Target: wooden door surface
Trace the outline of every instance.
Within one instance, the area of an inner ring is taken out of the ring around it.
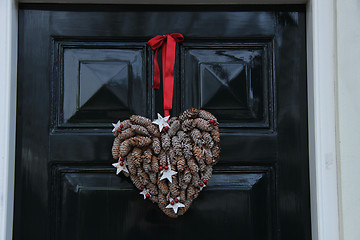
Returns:
[[[310,226],[307,121],[307,96],[305,26],[305,10],[304,6],[125,6],[47,5],[30,5],[20,5],[19,27],[18,93],[14,239],[54,240],[85,239],[192,239],[307,240],[311,239]],[[157,111],[162,113],[162,92],[152,90],[154,52],[145,44],[153,36],[180,31],[186,39],[178,45],[176,55],[173,117],[191,107],[205,109],[213,113],[219,120],[221,136],[221,156],[207,187],[193,203],[187,213],[177,219],[168,218],[155,204],[144,200],[129,180],[122,175],[116,176],[111,151],[113,136],[111,123],[128,118],[132,113],[155,119]]]

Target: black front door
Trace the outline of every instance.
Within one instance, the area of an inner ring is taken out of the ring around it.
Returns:
[[[310,240],[310,220],[308,166],[305,25],[305,8],[301,6],[254,7],[244,6],[99,6],[59,5],[20,5],[16,171],[14,239],[54,240],[85,239],[195,239]],[[177,219],[171,219],[149,201],[144,201],[128,179],[121,175],[116,176],[110,149],[113,140],[111,123],[128,118],[132,113],[155,119],[157,111],[162,113],[162,92],[151,90],[153,71],[153,52],[145,43],[155,35],[181,32],[186,40],[177,47],[175,70],[174,109],[170,114],[174,116],[191,107],[206,109],[214,114],[220,122],[221,140],[221,157],[208,186],[193,203],[187,213]]]

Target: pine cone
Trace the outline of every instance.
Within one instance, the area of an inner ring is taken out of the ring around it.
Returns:
[[[132,128],[137,134],[149,137],[150,135],[148,131],[145,127],[138,125],[132,125]]]
[[[212,148],[214,146],[214,142],[212,137],[210,133],[208,132],[203,132],[202,134],[202,138],[206,147],[208,148]]]
[[[199,189],[201,188],[195,188],[195,193],[194,198],[197,198],[199,195],[201,190]]]
[[[153,154],[151,163],[152,171],[156,173],[159,171],[159,167],[158,158],[154,155]]]
[[[119,158],[119,154],[120,140],[117,136],[114,140],[112,148],[112,155],[114,159],[118,159]]]
[[[165,150],[169,150],[169,149],[171,145],[171,140],[168,134],[163,134],[161,137],[162,148]]]
[[[120,149],[120,155],[121,157],[125,157],[129,152],[132,148],[132,142],[131,144],[130,139],[128,139],[124,141],[120,144],[119,151]]]
[[[213,163],[213,158],[212,151],[211,151],[208,149],[204,148],[205,159],[205,163],[209,165],[212,165]]]
[[[161,143],[159,139],[160,138],[153,138],[152,148],[155,154],[158,155],[160,153],[161,147]]]
[[[151,166],[148,162],[147,164],[144,160],[143,164],[143,168],[148,175],[152,170]]]
[[[145,147],[151,144],[152,142],[152,141],[149,137],[137,136],[135,137],[133,137],[128,140],[130,141],[132,146],[136,146],[141,148],[144,147]]]
[[[152,156],[152,152],[151,148],[147,148],[143,153],[143,156],[142,156],[144,160],[147,164],[150,164],[151,162]]]
[[[204,158],[204,156],[203,149],[200,147],[196,145],[194,146],[193,147],[193,153],[195,157],[198,162]]]
[[[209,112],[204,110],[200,110],[198,115],[199,117],[209,121],[210,120],[214,120],[212,121],[217,122],[217,119]]]
[[[178,118],[176,117],[171,117],[168,122],[169,125],[171,126],[172,125],[174,121],[178,120]]]
[[[149,191],[151,195],[158,195],[158,191],[156,186],[152,183],[149,183],[146,187]]]
[[[180,172],[184,171],[186,165],[186,161],[184,157],[182,156],[177,156],[176,158],[177,166],[177,170]]]
[[[132,153],[131,157],[136,167],[140,167],[143,160],[141,154],[142,154],[142,150],[136,147],[134,147],[132,151]]]
[[[158,195],[158,199],[159,207],[161,205],[165,206],[167,203],[168,202],[166,196],[165,195],[167,194],[162,195],[164,194],[159,193]]]
[[[126,159],[127,166],[129,171],[131,175],[136,175],[137,171],[135,166],[135,162],[134,160],[136,157],[136,152],[135,154],[135,158],[133,152],[127,156]]]
[[[197,160],[200,170],[200,171],[204,171],[204,170],[206,166],[204,159],[199,159]]]
[[[196,118],[198,116],[199,110],[194,108],[190,108],[192,109],[185,110],[179,117],[180,120],[183,121],[187,119],[194,118]]]
[[[212,167],[210,166],[206,166],[205,170],[202,175],[202,179],[205,180],[209,181],[212,175]]]
[[[185,130],[185,132],[190,130],[194,128],[194,120],[192,119],[187,119],[183,121],[181,127],[184,132]]]
[[[182,155],[182,148],[181,143],[178,136],[173,136],[172,138],[172,142],[173,150],[175,151],[176,155]]]
[[[191,172],[193,173],[191,174],[197,173],[199,171],[199,167],[195,161],[195,159],[193,158],[189,158],[187,162]]]
[[[154,195],[150,195],[150,200],[154,203],[158,203],[158,196]]]
[[[196,118],[194,121],[194,126],[195,124],[197,128],[202,131],[209,131],[213,130],[213,126],[208,122],[210,121],[207,121],[201,118]]]
[[[131,128],[132,124],[130,120],[125,120],[120,123],[123,125],[122,131],[123,130],[130,128]]]
[[[161,192],[163,195],[164,195],[168,194],[169,190],[169,188],[167,184],[167,181],[161,180],[162,181],[158,180],[157,185],[158,183],[158,188]]]
[[[183,179],[182,177],[184,183],[189,184],[191,182],[192,176],[192,175],[190,170],[187,166],[184,171]]]
[[[126,129],[121,131],[121,132],[118,136],[119,140],[122,141],[123,141],[134,136],[135,134],[135,133],[134,129],[130,128],[128,128]]]
[[[186,200],[186,189],[184,189],[180,191],[180,199],[182,200]]]
[[[220,134],[218,130],[219,129],[215,129],[211,131],[211,135],[213,140],[215,143],[219,143],[220,141]]]
[[[146,127],[149,133],[153,136],[158,138],[159,136],[160,138],[160,132],[157,126],[156,126],[152,124],[150,125],[149,125]]]
[[[177,132],[180,128],[181,125],[179,120],[174,120],[171,125],[169,124],[170,125],[170,129],[168,131],[168,135],[171,137],[173,137]]]
[[[134,123],[138,125],[140,125],[144,127],[148,127],[147,126],[152,124],[152,121],[149,119],[145,117],[137,115],[132,115],[130,118],[130,120]]]
[[[187,136],[184,131],[178,131],[177,134],[178,138],[179,136],[179,141],[182,142],[187,138]]]
[[[138,188],[140,191],[141,189],[141,185],[142,185],[138,176],[136,175],[131,174],[130,177],[130,178],[137,189]]]
[[[170,163],[172,166],[176,167],[177,163],[176,158],[176,154],[173,148],[170,148],[169,152],[167,153],[169,153],[169,157]]]
[[[203,141],[201,132],[198,129],[194,128],[193,130],[192,128],[191,134],[190,132],[191,137],[196,145],[200,146],[200,148],[203,144]]]
[[[218,162],[216,161],[219,157],[220,153],[220,147],[217,145],[215,145],[212,149],[212,153],[215,160],[215,162]]]
[[[197,186],[198,188],[201,181],[200,177],[198,173],[192,173],[192,177],[191,184],[192,185],[197,188]]]
[[[148,173],[150,181],[154,184],[157,184],[157,180],[158,178],[156,173],[154,172],[150,172]]]
[[[196,193],[195,194],[195,189],[191,184],[187,189],[187,197],[188,201],[190,199],[194,199],[194,197]]]
[[[192,156],[193,155],[192,150],[192,145],[190,139],[185,139],[183,143],[182,141],[183,152],[184,156],[186,159],[190,159]]]
[[[150,183],[150,179],[149,177],[144,170],[144,169],[140,167],[141,168],[137,168],[137,174],[139,178],[141,183],[144,185],[148,185]]]
[[[172,182],[173,183],[169,183],[169,187],[172,198],[176,198],[180,194],[178,182],[177,178],[174,176],[173,175]]]
[[[159,155],[159,162],[160,166],[164,167],[164,166],[168,165],[167,162],[167,158],[166,154],[164,150],[161,150],[160,154]]]

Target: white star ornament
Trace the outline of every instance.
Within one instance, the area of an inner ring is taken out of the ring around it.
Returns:
[[[111,165],[117,168],[117,169],[116,173],[117,175],[121,172],[123,171],[127,173],[129,173],[129,172],[126,166],[125,162],[123,162],[123,166],[120,165],[120,161],[116,162],[118,163],[114,163]]]
[[[112,123],[113,127],[114,127],[112,131],[113,133],[117,131],[120,127],[121,124],[120,119],[116,124]]]
[[[157,124],[159,127],[160,132],[161,132],[163,128],[167,127],[171,128],[170,127],[167,121],[169,120],[170,116],[171,115],[164,117],[162,117],[158,112],[157,116],[158,114],[158,119],[155,120],[151,123]]]
[[[141,196],[142,194],[145,200],[147,198],[146,195],[147,194],[149,194],[151,197],[149,190],[148,189],[144,189],[141,193],[140,191]]]
[[[170,198],[170,204],[165,207],[167,208],[171,208],[173,209],[175,214],[177,214],[178,210],[178,208],[182,208],[186,206],[185,205],[179,202],[177,203],[173,200],[175,199]],[[172,201],[174,201],[174,204],[171,204]]]
[[[170,169],[172,168],[169,166],[168,165],[168,169],[163,169],[161,172],[161,176],[160,180],[167,179],[172,183],[172,176],[177,174],[177,172]]]

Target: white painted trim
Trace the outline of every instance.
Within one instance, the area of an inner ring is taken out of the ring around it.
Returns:
[[[336,58],[336,33],[335,28],[336,18],[334,0],[309,0],[307,4],[308,83],[309,111],[310,174],[312,229],[313,240],[339,240],[339,225],[337,175],[336,134],[336,108],[335,101],[336,71],[337,67]],[[15,148],[14,139],[15,135],[16,83],[17,53],[17,4],[12,0],[2,0],[0,7],[0,121],[0,234],[0,240],[7,240],[12,238],[12,219],[14,178],[14,156]],[[231,4],[236,3],[254,3],[258,4],[281,3],[291,4],[304,2],[306,0],[225,0],[221,1],[215,0],[209,0],[207,3]],[[22,2],[31,2],[84,3],[105,3],[101,0],[22,0]],[[106,2],[139,4],[151,2],[146,0],[137,0],[133,1],[123,0],[109,0]],[[171,2],[164,0],[155,0],[150,3],[166,3],[190,3],[186,0],[178,0]],[[191,3],[205,3],[205,1],[199,0]]]
[[[175,4],[183,5],[185,4],[189,5],[194,4],[202,5],[211,4],[305,4],[308,0],[20,0],[20,2],[27,3],[76,3],[81,4],[85,3],[104,4],[166,4],[170,5]]]
[[[0,3],[0,120],[0,205],[0,239],[3,240],[12,238],[13,207],[14,179],[15,147],[15,134],[16,112],[16,89],[17,53],[17,4],[12,0],[2,0]]]
[[[336,240],[340,239],[339,226],[339,215],[337,173],[336,132],[336,96],[335,91],[337,71],[336,52],[336,22],[335,5],[334,0],[313,0],[307,4],[307,28],[308,62],[308,92],[309,114],[309,139],[310,159],[311,207],[313,239],[324,240]]]

